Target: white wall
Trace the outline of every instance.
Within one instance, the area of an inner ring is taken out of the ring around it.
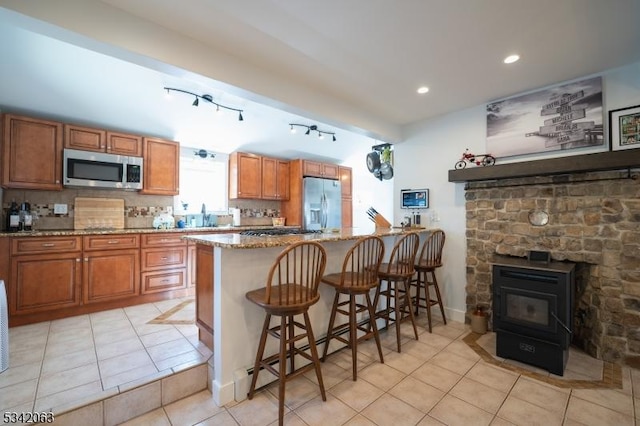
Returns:
[[[457,112],[408,127],[405,132],[405,142],[395,145],[394,209],[396,217],[402,218],[403,213],[399,206],[399,191],[404,188],[428,188],[430,192],[430,208],[422,213],[423,224],[443,229],[446,234],[446,240],[443,257],[444,267],[437,273],[447,313],[456,320],[463,321],[466,308],[465,298],[466,274],[466,256],[464,183],[448,183],[448,170],[452,169],[464,150],[468,148],[475,154],[485,153],[486,125],[485,104],[476,107]],[[640,61],[628,66],[607,71],[603,75],[604,110],[606,111],[640,104]],[[605,135],[608,135],[608,114],[604,117],[605,127]],[[439,221],[430,223],[427,219],[434,215],[439,217]],[[537,157],[530,156],[526,159]]]

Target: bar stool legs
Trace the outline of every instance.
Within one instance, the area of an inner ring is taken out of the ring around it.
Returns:
[[[285,386],[286,381],[306,372],[312,368],[315,370],[321,394],[322,400],[326,402],[326,394],[322,377],[319,357],[307,310],[303,313],[304,325],[295,322],[294,315],[281,315],[279,326],[270,327],[272,315],[268,313],[266,314],[255,362],[248,398],[253,399],[260,369],[263,368],[278,377],[279,420],[281,425],[284,414]],[[269,335],[279,340],[279,353],[263,359],[267,339]],[[295,368],[295,354],[301,355],[312,361],[311,364],[297,370]],[[306,338],[309,344],[310,356],[295,346],[295,342]],[[295,326],[306,330],[303,334],[295,335]],[[290,369],[287,375],[287,358],[289,358]],[[277,359],[278,369],[272,365]]]
[[[435,273],[435,269],[421,270],[419,267],[417,271],[416,290],[416,301],[415,312],[417,316],[420,307],[425,308],[427,312],[428,326],[430,334],[432,331],[432,322],[431,307],[438,304],[445,326],[447,323],[443,306],[442,299]],[[431,299],[429,287],[433,287],[435,294],[435,299]],[[421,298],[421,290],[424,290],[424,296]],[[427,279],[430,275],[431,280]]]
[[[387,280],[387,289],[381,290],[379,286],[374,301],[374,306],[378,306],[381,296],[385,296],[385,307],[376,313],[376,318],[381,318],[385,320],[385,328],[388,329],[391,322],[396,323],[396,329],[397,351],[401,353],[401,338],[400,325],[408,316],[413,328],[415,339],[418,340],[418,334],[414,314],[413,305],[408,291],[409,285],[409,279],[404,280]]]

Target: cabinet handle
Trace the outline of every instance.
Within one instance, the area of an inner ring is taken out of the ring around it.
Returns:
[[[161,260],[165,261],[168,260],[168,257],[161,257]]]
[[[42,243],[42,247],[55,247],[55,243]]]
[[[90,261],[89,260],[88,257],[85,257],[84,260],[86,262]]]
[[[109,239],[108,244],[118,244],[119,242],[119,240],[110,240]]]
[[[83,260],[80,258],[76,258],[76,262],[80,262]]]

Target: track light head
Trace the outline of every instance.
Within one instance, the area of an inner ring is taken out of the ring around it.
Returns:
[[[244,120],[243,118],[242,111],[239,112],[239,116],[238,120],[240,121],[243,121]]]
[[[336,138],[334,134],[332,137],[332,141],[335,142],[336,140]]]
[[[309,127],[305,133],[305,135],[309,135],[310,133],[310,129]]]
[[[196,106],[196,108],[199,104],[199,101],[198,97],[196,97],[192,104],[192,106]]]

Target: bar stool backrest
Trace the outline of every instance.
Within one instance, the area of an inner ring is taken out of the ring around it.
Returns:
[[[410,232],[403,236],[394,246],[388,263],[386,263],[386,272],[383,265],[382,272],[395,275],[412,275],[414,272],[414,265],[415,259],[419,246],[419,238],[418,234],[414,232]]]
[[[438,267],[442,267],[442,253],[445,240],[445,233],[441,230],[437,230],[432,232],[423,245],[421,251],[417,264],[421,266]]]
[[[266,296],[267,303],[271,305],[295,307],[311,303],[318,297],[318,287],[326,265],[326,252],[323,246],[316,242],[310,241],[301,241],[288,246],[277,258],[271,268],[267,279]]]
[[[344,285],[346,280],[351,287],[369,287],[378,281],[378,271],[384,255],[384,243],[382,239],[376,236],[370,236],[359,239],[356,243],[346,254],[343,264],[341,278],[341,285]]]

